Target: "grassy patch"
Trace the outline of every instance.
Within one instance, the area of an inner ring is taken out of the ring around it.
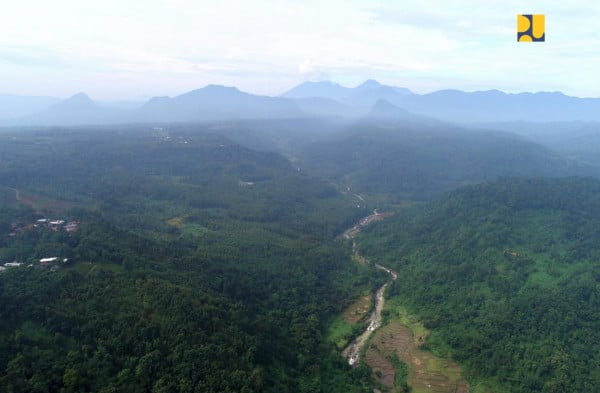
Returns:
[[[214,232],[201,225],[197,224],[188,224],[183,227],[182,234],[184,236],[197,237],[201,237],[209,233],[210,233]]]
[[[125,269],[121,266],[116,264],[108,263],[99,263],[83,262],[79,262],[71,265],[66,269],[71,269],[77,271],[85,276],[97,273],[101,271],[110,271],[116,274],[124,273]]]
[[[371,291],[365,291],[357,300],[344,311],[343,316],[345,321],[351,324],[355,324],[364,319],[369,314],[373,307],[373,297]]]
[[[477,380],[472,382],[470,386],[470,393],[506,393],[510,392],[499,384],[490,379],[491,380]]]
[[[396,353],[395,353],[389,358],[396,371],[395,375],[395,379],[394,383],[396,388],[401,390],[403,392],[409,392],[410,388],[408,384],[408,379],[409,371],[408,366],[405,362],[401,361]]]
[[[361,255],[357,253],[354,253],[351,258],[354,263],[357,263],[364,266],[368,264],[368,260]]]
[[[327,341],[334,343],[336,347],[340,350],[347,346],[353,334],[353,325],[347,322],[341,317],[336,317],[330,325],[328,330],[327,337]]]
[[[416,316],[410,313],[405,307],[401,305],[400,299],[396,298],[393,298],[387,301],[386,308],[389,310],[391,318],[397,318],[401,324],[409,328],[417,343],[423,344],[429,335],[430,333],[419,320]]]
[[[167,220],[167,224],[176,228],[182,228],[185,224],[185,222],[187,218],[186,216],[178,216]]]

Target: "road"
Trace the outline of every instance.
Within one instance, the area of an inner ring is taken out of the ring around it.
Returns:
[[[7,189],[9,189],[15,192],[15,199],[19,202],[21,202],[20,191],[20,190],[11,187],[7,187]]]

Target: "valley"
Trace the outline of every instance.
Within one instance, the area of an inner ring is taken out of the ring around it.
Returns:
[[[530,1],[431,0],[427,2],[255,0],[45,1],[4,1],[0,21],[0,393],[600,393],[600,41],[598,0]]]
[[[376,332],[370,342],[364,359],[373,371],[376,384],[387,391],[396,392],[410,391],[417,393],[470,393],[469,385],[462,375],[461,368],[453,361],[435,356],[430,352],[420,348],[422,338],[415,337],[409,328],[393,317],[390,322]]]
[[[40,380],[48,391],[101,391],[101,386],[135,393],[147,391],[199,392],[210,391],[367,393],[373,390],[432,392],[462,391],[503,393],[562,392],[568,383],[580,391],[596,386],[595,357],[582,348],[596,348],[596,321],[598,236],[597,179],[567,176],[587,173],[587,169],[540,145],[511,135],[426,125],[392,125],[373,120],[352,124],[327,121],[235,121],[230,123],[138,125],[91,128],[8,129],[0,131],[0,232],[15,236],[0,237],[0,261],[23,265],[3,271],[0,283],[0,391],[27,392]],[[79,223],[77,231],[36,230],[31,224],[50,217]],[[66,258],[70,263],[59,269],[43,269],[38,262],[52,256]]]
[[[392,306],[386,304],[386,292],[389,286],[398,280],[398,273],[380,264],[371,262],[359,254],[356,244],[356,238],[362,229],[392,215],[388,212],[379,214],[376,208],[372,214],[363,218],[356,224],[344,232],[343,237],[351,241],[355,260],[361,260],[377,269],[387,273],[391,278],[378,289],[373,297],[374,305],[370,314],[365,313],[369,308],[364,304],[365,298],[361,298],[344,313],[353,316],[344,320],[353,325],[360,321],[367,327],[343,349],[342,354],[352,368],[358,366],[361,361],[367,364],[372,371],[375,384],[374,392],[379,392],[378,386],[386,391],[403,392],[409,390],[418,393],[434,392],[439,393],[469,393],[469,385],[462,376],[460,367],[452,361],[440,358],[420,348],[425,342],[429,333],[421,324],[405,314],[395,311],[399,306],[396,300]],[[383,310],[387,311],[385,322],[382,314]],[[398,285],[402,285],[401,277]]]
[[[356,366],[360,361],[361,353],[373,333],[381,326],[382,320],[382,313],[385,303],[385,291],[389,284],[388,282],[378,289],[374,297],[375,303],[373,310],[368,319],[365,331],[352,341],[342,352],[343,356],[347,359],[350,366]],[[393,280],[397,279],[397,275],[384,267],[376,264],[376,268],[385,271],[390,274]]]
[[[430,333],[424,345],[435,354],[454,359],[461,365],[475,391],[511,392],[560,391],[595,391],[598,375],[594,366],[597,356],[595,350],[583,350],[582,342],[595,349],[598,323],[598,270],[596,262],[598,232],[595,228],[600,217],[596,196],[600,186],[597,180],[571,178],[567,179],[505,179],[498,182],[461,188],[443,198],[426,205],[404,210],[389,219],[367,228],[362,232],[359,245],[366,258],[375,258],[398,272],[401,278],[390,287],[389,293],[396,303],[392,310],[396,315],[416,316]]]
[[[337,248],[335,236],[367,212],[356,208],[353,196],[342,196],[324,181],[299,173],[281,155],[248,149],[221,136],[192,129],[167,140],[144,127],[136,129],[15,131],[0,134],[0,182],[3,186],[0,207],[0,232],[16,236],[0,236],[0,261],[22,263],[21,267],[3,271],[0,280],[0,391],[13,392],[33,391],[40,380],[48,391],[162,391],[298,391],[315,384],[333,392],[366,392],[366,378],[349,370],[320,338],[323,323],[348,305],[344,299],[354,298],[376,285],[377,279],[369,269],[347,264],[351,252]],[[81,222],[77,232],[42,230],[29,225],[49,217]],[[70,264],[58,270],[45,269],[37,262],[49,256],[68,258]],[[50,213],[54,205],[64,208],[59,216]],[[238,185],[241,180],[254,183],[251,187]],[[35,195],[34,206],[23,202]],[[181,136],[189,143],[177,143]]]

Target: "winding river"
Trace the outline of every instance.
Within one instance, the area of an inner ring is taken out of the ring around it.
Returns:
[[[382,316],[381,316],[385,303],[385,292],[389,284],[398,278],[398,274],[392,270],[379,264],[373,264],[377,269],[385,271],[390,275],[391,279],[378,289],[375,298],[375,306],[369,317],[369,323],[365,331],[351,342],[342,352],[343,355],[351,366],[357,366],[360,361],[360,354],[362,350],[375,330],[381,326]],[[356,225],[344,232],[343,236],[348,239],[353,239],[359,233],[362,228],[372,223],[384,219],[383,215],[374,210],[372,214],[360,220]],[[353,251],[358,255],[355,241],[353,240]]]

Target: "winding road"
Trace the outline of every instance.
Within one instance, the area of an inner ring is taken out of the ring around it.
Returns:
[[[10,187],[8,187],[6,188],[15,192],[15,199],[19,202],[21,202],[20,191],[20,190]]]
[[[394,271],[384,266],[374,263],[375,268],[385,271],[390,275],[391,279],[378,289],[375,298],[375,306],[369,317],[369,323],[365,331],[355,339],[343,350],[342,354],[348,361],[351,366],[357,366],[360,361],[360,354],[362,350],[375,330],[381,326],[382,317],[381,316],[385,303],[385,292],[389,284],[398,278],[398,274]],[[358,252],[356,248],[356,244],[354,238],[360,231],[364,227],[372,223],[383,219],[382,215],[375,209],[372,214],[362,219],[355,225],[342,234],[345,238],[353,240],[353,251],[358,256]],[[367,261],[364,257],[360,258]]]

